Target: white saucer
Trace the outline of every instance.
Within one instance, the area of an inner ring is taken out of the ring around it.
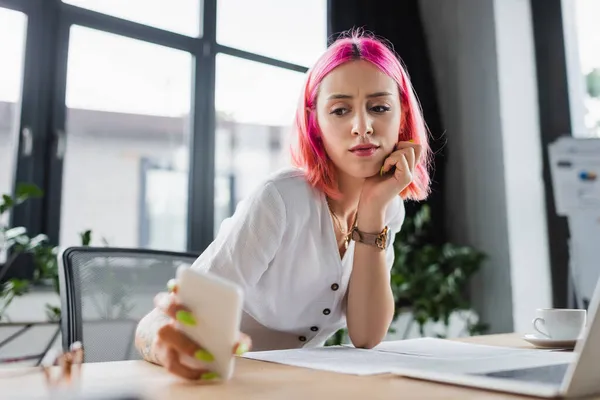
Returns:
[[[530,343],[539,348],[550,349],[574,349],[574,348],[578,340],[556,340],[543,337],[533,334],[527,334],[523,336],[524,340]]]

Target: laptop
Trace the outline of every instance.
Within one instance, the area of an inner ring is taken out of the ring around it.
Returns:
[[[395,371],[396,374],[405,377],[497,391],[540,397],[553,398],[570,398],[600,394],[600,369],[598,365],[600,358],[600,317],[597,312],[600,301],[600,284],[597,283],[588,312],[588,322],[581,339],[577,341],[572,362],[560,364],[552,363],[530,367],[520,367],[507,369],[489,370],[485,372],[458,372],[434,371],[423,369],[403,369]]]

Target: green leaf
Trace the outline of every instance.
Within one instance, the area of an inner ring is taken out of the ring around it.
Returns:
[[[590,97],[594,97],[596,98],[600,97],[600,69],[596,68],[586,75],[586,81],[587,91]]]
[[[14,240],[17,244],[22,245],[26,250],[28,247],[30,239],[29,238],[27,235],[21,235],[16,237],[15,236]]]
[[[29,288],[29,282],[26,280],[13,278],[9,280],[4,284],[4,291],[8,292],[12,292],[16,296],[20,296],[27,292]]]
[[[420,209],[416,214],[414,218],[414,223],[416,233],[421,233],[424,228],[429,224],[431,219],[429,206],[423,205]]]
[[[16,190],[16,204],[21,204],[25,201],[30,198],[39,198],[43,196],[43,192],[37,185],[28,183],[18,183]]]
[[[13,240],[20,236],[24,235],[28,232],[27,231],[25,227],[16,227],[9,229],[4,232],[4,240],[7,241]]]
[[[40,234],[29,240],[29,249],[31,250],[39,247],[42,246],[49,240],[47,236],[43,234]]]
[[[82,246],[89,246],[91,242],[91,230],[87,230],[85,231],[80,233],[81,242]]]
[[[4,194],[2,197],[2,203],[0,203],[0,216],[14,206],[14,201],[10,195]]]
[[[347,330],[344,328],[337,331],[326,341],[325,346],[335,346],[340,345],[343,343],[344,339],[347,335]]]
[[[61,311],[60,307],[49,305],[51,304],[46,304],[45,306],[46,312],[46,316],[49,321],[55,322],[60,320],[61,318]]]

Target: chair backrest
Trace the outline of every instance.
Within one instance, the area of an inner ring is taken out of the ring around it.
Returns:
[[[153,308],[153,298],[159,291],[165,291],[168,280],[175,277],[176,268],[183,265],[189,266],[197,259],[197,254],[140,249],[100,247],[71,247],[63,250],[58,256],[61,305],[61,324],[63,348],[67,350],[74,341],[83,342],[85,353],[85,362],[130,360],[141,358],[134,346],[134,336],[138,321]]]

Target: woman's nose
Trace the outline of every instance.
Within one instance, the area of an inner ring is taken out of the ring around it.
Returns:
[[[369,117],[360,113],[357,113],[354,119],[352,129],[352,135],[364,136],[373,134],[372,123]]]

